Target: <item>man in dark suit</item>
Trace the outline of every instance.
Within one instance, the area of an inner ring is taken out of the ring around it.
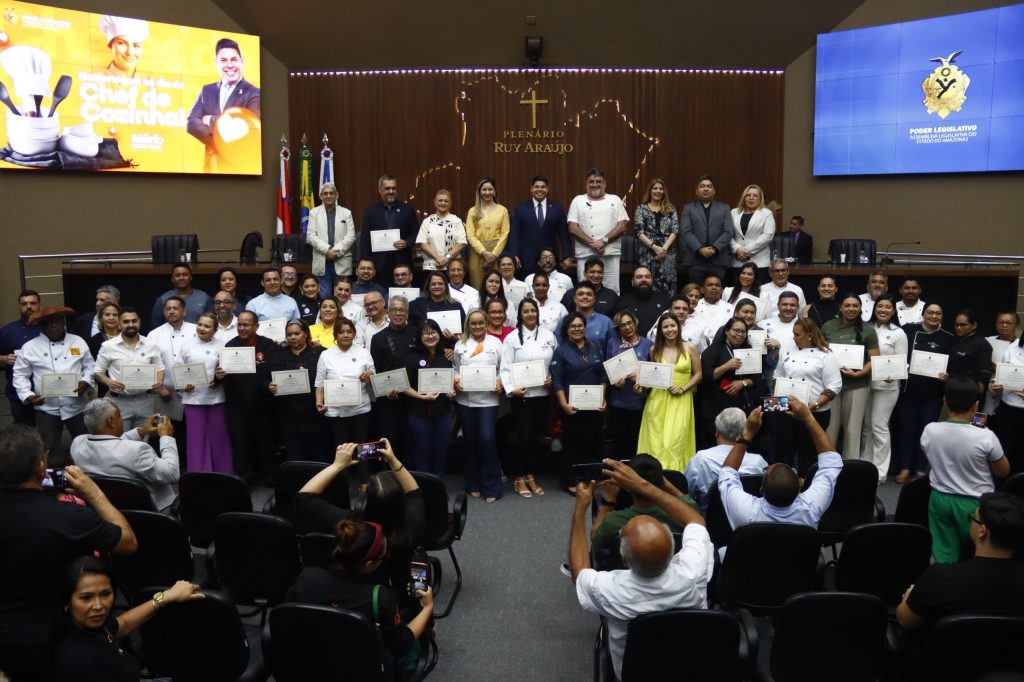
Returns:
[[[715,274],[724,281],[725,271],[730,263],[729,245],[732,238],[733,228],[729,205],[714,200],[715,194],[714,180],[710,175],[704,175],[699,178],[696,192],[697,200],[686,204],[683,209],[681,231],[683,246],[683,261],[688,269],[688,275],[691,282],[702,283],[707,274]]]
[[[812,261],[813,249],[813,237],[802,229],[806,220],[801,216],[797,215],[792,217],[789,224],[790,229],[787,237],[793,241],[793,256],[799,264],[810,264]]]
[[[246,81],[243,76],[244,62],[237,42],[228,38],[222,38],[216,44],[215,52],[217,69],[221,76],[221,81],[203,86],[203,87],[189,115],[187,122],[187,132],[205,145],[204,172],[210,172],[216,170],[214,161],[216,154],[213,143],[213,127],[215,120],[223,111],[232,107],[240,107],[248,109],[257,115],[261,115],[261,95],[259,89]]]
[[[536,262],[541,249],[548,248],[558,253],[563,266],[571,266],[571,245],[568,234],[566,213],[562,206],[548,199],[548,179],[543,176],[535,176],[532,181],[531,190],[532,199],[521,203],[516,207],[511,218],[511,233],[506,253],[514,257],[521,278],[534,273],[537,268]]]
[[[69,328],[70,332],[84,339],[88,340],[102,329],[98,318],[99,308],[109,301],[120,303],[120,290],[112,285],[102,285],[96,289],[95,306],[95,311],[82,314],[76,318]]]
[[[392,176],[386,174],[381,176],[378,182],[378,191],[382,200],[366,208],[362,225],[358,235],[358,259],[368,258],[372,260],[376,269],[375,281],[386,289],[390,284],[390,279],[395,267],[400,264],[412,265],[412,249],[419,227],[415,206],[398,201],[397,180]],[[395,251],[372,252],[370,235],[373,230],[399,229],[399,240],[394,242]]]

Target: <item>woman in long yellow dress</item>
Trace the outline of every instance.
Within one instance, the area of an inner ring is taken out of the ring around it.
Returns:
[[[679,321],[669,313],[665,313],[659,320],[655,342],[650,354],[651,361],[673,366],[672,386],[668,389],[656,388],[644,389],[637,387],[638,391],[649,390],[644,409],[637,447],[637,453],[647,453],[657,458],[665,469],[683,471],[695,452],[695,423],[693,401],[693,394],[702,377],[700,356],[695,345],[681,339]]]
[[[507,245],[510,233],[510,221],[507,209],[497,202],[496,184],[492,178],[483,178],[478,184],[476,192],[476,205],[468,211],[465,223],[466,235],[469,246],[469,282],[475,288],[481,290],[484,270],[497,265],[497,260]]]

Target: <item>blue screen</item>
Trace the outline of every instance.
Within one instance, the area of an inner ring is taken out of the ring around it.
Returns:
[[[1024,170],[1024,4],[945,17],[818,35],[817,48],[813,171],[815,176],[1000,171]]]

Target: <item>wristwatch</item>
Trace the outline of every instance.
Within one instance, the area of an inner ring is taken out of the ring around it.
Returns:
[[[156,593],[152,596],[152,600],[156,608],[157,609],[161,608],[163,604],[165,596],[164,592],[162,591]]]
[[[602,240],[606,246],[609,242],[609,239],[606,237],[602,237]]]

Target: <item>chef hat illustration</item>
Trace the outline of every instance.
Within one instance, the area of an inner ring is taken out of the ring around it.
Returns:
[[[130,42],[144,42],[149,36],[148,24],[145,20],[107,15],[103,15],[99,21],[99,27],[106,37],[108,45],[116,36],[122,36]]]

